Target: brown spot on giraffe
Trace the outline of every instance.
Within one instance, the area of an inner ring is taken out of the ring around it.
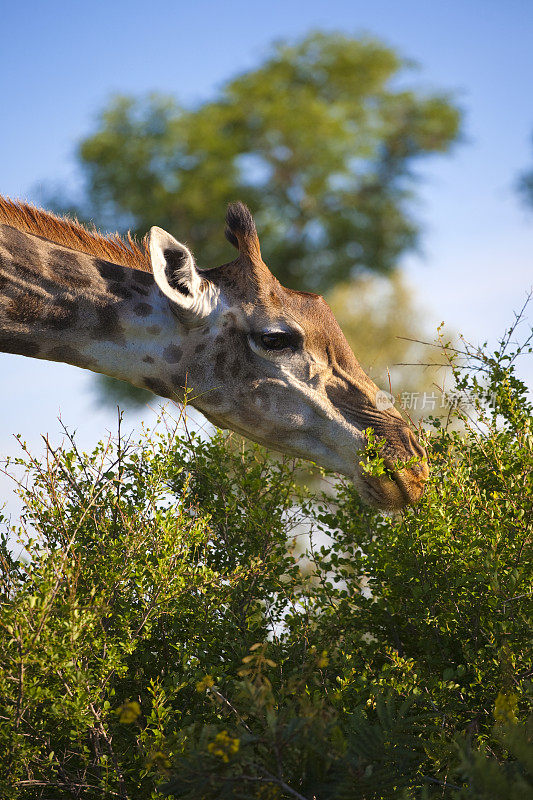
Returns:
[[[163,356],[164,360],[168,363],[177,363],[182,360],[183,352],[182,348],[173,345],[169,345],[163,352]]]
[[[108,284],[110,292],[114,295],[119,299],[126,300],[131,300],[133,296],[133,291],[119,282],[111,282]]]
[[[149,296],[149,290],[145,287],[138,284],[134,282],[134,283],[131,284],[131,290],[137,294],[141,296],[145,297]]]
[[[96,310],[98,322],[93,329],[93,334],[97,339],[104,340],[113,341],[121,344],[125,344],[125,338],[120,318],[117,309],[112,306],[104,306]]]
[[[42,266],[37,247],[31,242],[27,242],[28,238],[21,231],[5,226],[3,233],[3,237],[2,244],[10,257],[9,269],[21,275],[26,275],[29,281],[33,281],[42,276]]]
[[[134,305],[134,313],[141,317],[147,317],[152,313],[153,309],[151,305],[147,303],[142,302]]]
[[[151,267],[145,272],[136,272],[135,279],[137,283],[144,287],[152,287],[154,283]]]
[[[225,368],[227,359],[226,354],[223,350],[219,350],[216,354],[214,360],[214,374],[216,379],[223,382],[225,378]]]
[[[64,330],[72,327],[76,324],[78,316],[78,303],[73,299],[66,297],[59,297],[56,302],[47,306],[43,321],[43,325],[52,329],[59,330]]]
[[[49,257],[48,268],[52,272],[59,282],[68,287],[89,287],[92,283],[92,278],[80,269],[79,259],[74,252],[63,249],[55,248],[50,251]]]
[[[94,359],[86,356],[76,349],[68,345],[63,345],[49,349],[46,354],[50,360],[66,363],[88,369],[96,367],[97,363]]]
[[[124,282],[126,275],[126,270],[121,266],[102,259],[96,258],[94,262],[95,267],[100,276],[106,280],[110,280],[116,282]]]
[[[29,292],[24,292],[10,299],[5,311],[6,317],[14,322],[22,324],[29,324],[36,323],[46,315],[46,303],[39,297],[33,293]]]
[[[41,352],[41,347],[37,342],[18,337],[16,339],[12,337],[0,337],[0,351],[5,353],[16,354],[31,357],[38,357]]]
[[[162,397],[172,397],[172,391],[167,384],[160,380],[156,378],[150,377],[144,377],[144,383],[145,387],[154,393]]]

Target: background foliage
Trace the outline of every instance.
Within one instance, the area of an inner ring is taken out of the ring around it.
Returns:
[[[339,34],[315,33],[294,44],[279,43],[264,64],[223,84],[215,98],[192,109],[181,108],[174,100],[155,95],[145,98],[116,97],[99,116],[96,132],[81,142],[78,153],[85,180],[87,204],[78,210],[100,223],[130,227],[143,235],[154,223],[189,239],[201,265],[216,266],[235,256],[220,234],[226,204],[238,198],[248,203],[256,215],[265,258],[284,285],[321,292],[364,269],[388,274],[396,265],[399,256],[416,242],[417,226],[409,210],[414,188],[413,166],[424,156],[447,151],[458,136],[459,111],[445,94],[428,94],[408,88],[409,63],[377,40],[348,38]]]
[[[342,309],[349,341],[361,362],[380,382],[395,362],[413,362],[413,347],[394,337],[419,333],[422,315],[409,298],[409,291],[396,280],[388,307],[367,312],[371,291],[378,297],[385,293],[369,279],[371,275],[392,276],[402,255],[417,246],[419,227],[414,211],[417,188],[417,166],[430,155],[446,153],[459,138],[460,111],[445,92],[428,93],[413,87],[413,65],[378,40],[315,32],[292,44],[282,42],[272,48],[271,56],[256,68],[223,83],[215,97],[186,109],[170,97],[115,97],[99,115],[95,131],[81,142],[77,153],[84,186],[81,202],[69,202],[65,192],[58,192],[46,202],[105,228],[131,229],[142,236],[154,223],[187,240],[201,266],[215,266],[234,258],[235,253],[223,238],[223,218],[228,201],[243,199],[255,213],[265,261],[284,285],[334,296],[336,306]],[[112,403],[145,404],[151,395],[108,378],[97,378],[101,398]],[[402,388],[427,388],[429,382],[418,376],[407,385],[402,374]],[[361,295],[352,313],[353,299],[361,288]],[[391,313],[398,317],[398,326],[391,325]]]
[[[8,800],[87,798],[156,798],[158,788],[178,798],[289,798],[351,800],[357,798],[521,798],[533,797],[533,727],[527,716],[531,698],[531,634],[533,409],[514,371],[513,327],[496,352],[443,349],[468,403],[451,414],[461,418],[462,433],[436,419],[427,435],[432,477],[422,503],[392,518],[363,506],[350,484],[335,484],[335,497],[311,494],[293,481],[294,462],[272,462],[259,447],[241,448],[235,437],[203,439],[192,433],[181,434],[167,415],[160,431],[146,435],[137,445],[112,440],[87,456],[73,446],[50,452],[46,465],[26,458],[31,479],[18,537],[28,556],[15,560],[4,536],[1,549],[0,613],[0,794]],[[532,352],[528,341],[518,351]]]

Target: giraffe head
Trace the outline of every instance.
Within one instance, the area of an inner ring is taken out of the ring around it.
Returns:
[[[386,510],[397,510],[420,499],[428,472],[424,451],[399,413],[391,406],[383,410],[378,389],[359,364],[325,300],[317,295],[283,288],[263,262],[255,225],[249,210],[239,202],[228,207],[226,236],[240,253],[234,261],[212,269],[198,270],[188,249],[163,230],[153,227],[148,238],[154,278],[171,308],[193,398],[191,402],[219,427],[232,429],[271,448],[308,459],[352,478],[364,500]],[[368,428],[372,428],[376,438],[386,440],[382,453],[390,470],[387,477],[370,476],[360,467],[361,451],[366,445]],[[411,466],[397,468],[397,463],[411,461]]]

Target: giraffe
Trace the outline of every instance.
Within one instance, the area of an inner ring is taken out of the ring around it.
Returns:
[[[232,430],[273,449],[313,461],[352,479],[364,502],[392,512],[420,500],[428,474],[425,451],[395,407],[381,407],[378,388],[363,371],[326,302],[319,295],[283,288],[263,261],[253,216],[243,203],[229,204],[226,219],[226,236],[239,253],[234,261],[209,269],[198,268],[189,249],[164,230],[154,226],[142,244],[113,235],[106,237],[75,222],[0,196],[0,351],[65,363],[118,378],[180,403],[185,398],[218,427]],[[389,472],[384,476],[371,476],[362,469],[360,453],[366,442],[368,428],[385,441],[383,453]]]

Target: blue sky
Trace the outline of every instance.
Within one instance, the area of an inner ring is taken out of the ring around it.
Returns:
[[[0,93],[3,108],[0,129],[0,193],[39,202],[41,187],[56,182],[76,186],[75,144],[92,130],[97,112],[113,93],[167,92],[187,104],[206,100],[227,78],[260,62],[274,39],[299,37],[311,29],[339,30],[349,34],[371,33],[421,65],[411,80],[422,88],[450,90],[465,111],[464,141],[449,156],[429,159],[422,165],[418,214],[424,229],[420,254],[406,256],[403,266],[431,332],[442,319],[475,341],[494,340],[509,322],[533,282],[533,213],[524,210],[513,187],[520,171],[533,164],[533,3],[529,0],[447,0],[375,0],[363,3],[358,0],[274,0],[268,3],[202,0],[194,2],[95,0],[91,2],[2,2],[2,45],[0,49]],[[21,432],[35,450],[41,450],[39,434],[48,432],[58,442],[60,435],[57,416],[79,431],[81,445],[88,448],[108,429],[115,429],[115,413],[96,409],[89,374],[75,368],[1,354],[2,376],[0,454],[16,452],[11,433]],[[140,414],[128,414],[128,425],[140,425]],[[522,373],[533,380],[532,364],[523,364]],[[0,479],[0,496],[5,495],[5,480]],[[187,231],[172,231],[186,239]]]

